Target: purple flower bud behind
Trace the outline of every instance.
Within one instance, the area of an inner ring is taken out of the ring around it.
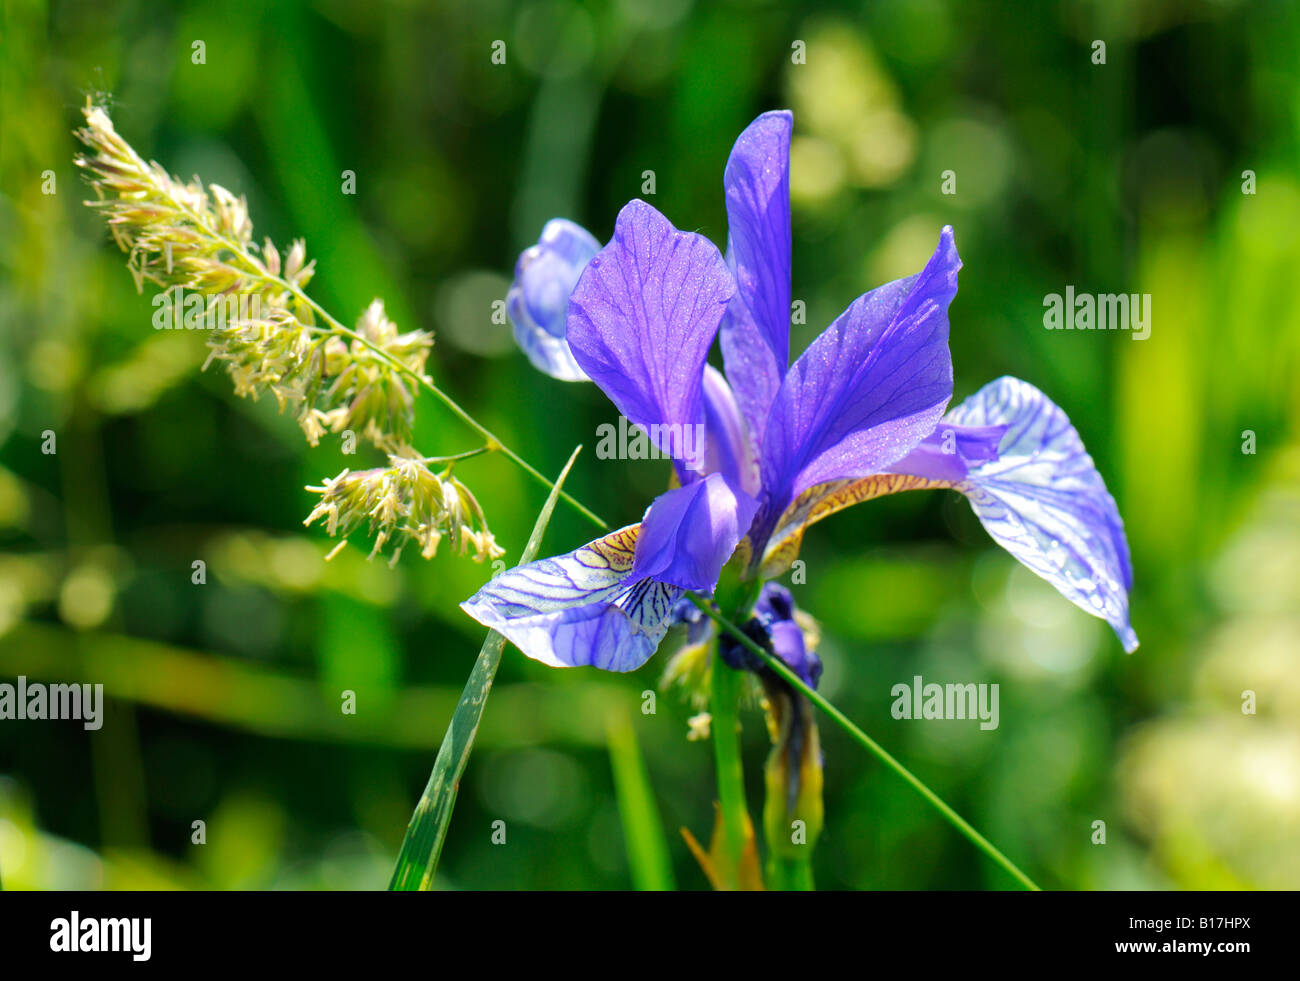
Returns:
[[[545,225],[538,243],[523,252],[517,262],[514,280],[507,294],[507,312],[513,324],[515,340],[536,368],[553,377],[568,381],[584,381],[588,378],[574,359],[566,338],[566,320],[570,295],[584,270],[600,248],[596,239],[582,227],[565,219],[553,219]]]

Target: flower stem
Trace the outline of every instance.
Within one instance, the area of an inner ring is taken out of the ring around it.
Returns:
[[[810,857],[794,858],[771,855],[768,864],[768,884],[770,889],[790,891],[811,891],[815,889]]]
[[[695,605],[751,652],[764,660],[771,669],[802,693],[842,728],[855,741],[872,753],[909,784],[980,850],[1029,890],[1038,891],[1039,887],[1004,854],[990,842],[926,785],[819,693],[805,682],[780,659],[770,654],[746,635],[707,600],[694,593],[686,593]]]
[[[452,464],[493,451],[491,446],[484,446],[475,449],[456,454],[441,456],[432,456],[422,457],[420,461],[425,464]]]
[[[726,859],[723,877],[730,889],[738,888],[741,879],[740,866],[743,861],[749,836],[750,821],[746,805],[740,739],[738,703],[743,676],[722,661],[715,645],[712,656],[710,689],[711,733],[714,748],[722,839]]]

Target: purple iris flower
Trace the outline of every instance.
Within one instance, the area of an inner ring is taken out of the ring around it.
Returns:
[[[1129,554],[1117,508],[1066,415],[1030,384],[1007,377],[994,382],[945,415],[953,391],[947,315],[960,266],[951,228],[943,228],[936,250],[920,272],[869,291],[855,301],[790,365],[789,359],[791,241],[789,195],[790,112],[769,112],[756,119],[737,139],[724,174],[730,240],[726,258],[704,236],[678,230],[645,201],[633,200],[620,211],[611,241],[591,258],[568,295],[564,332],[548,331],[624,415],[673,459],[679,485],[654,499],[642,520],[576,550],[505,571],[461,605],[473,618],[500,632],[533,659],[557,666],[591,665],[615,671],[635,670],[651,656],[667,631],[685,591],[712,593],[724,564],[738,554],[746,578],[773,579],[794,561],[806,526],[853,503],[907,489],[949,487],[964,493],[994,539],[1078,606],[1110,622],[1128,651],[1138,644],[1128,620]],[[793,619],[766,611],[755,618],[783,626],[780,655],[810,681],[813,663],[793,647]],[[521,257],[520,295],[544,295]],[[563,295],[571,268],[547,284],[551,297]],[[718,336],[725,374],[705,363]],[[680,436],[690,427],[703,427],[704,445]]]

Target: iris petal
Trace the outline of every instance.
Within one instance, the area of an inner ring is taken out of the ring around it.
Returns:
[[[955,486],[967,477],[971,467],[998,459],[1000,443],[1007,429],[1005,425],[969,427],[953,423],[953,414],[949,414],[910,454],[890,466],[890,472],[911,475]]]
[[[1128,653],[1137,648],[1139,641],[1129,622],[1128,592],[1133,585],[1129,550],[1117,506],[1067,415],[1032,384],[1005,376],[989,384],[952,411],[944,420],[960,427],[1006,426],[997,458],[970,465],[967,479],[957,486],[967,496],[988,533],[1023,564],[1053,585],[1072,603],[1110,623]]]
[[[514,280],[507,294],[506,305],[516,341],[535,367],[547,374],[565,381],[584,381],[588,378],[574,359],[566,339],[566,318],[570,294],[587,264],[599,251],[598,241],[582,227],[564,219],[553,219],[547,223],[537,244],[524,251],[517,261]]]
[[[637,547],[633,572],[634,579],[649,577],[687,589],[711,592],[716,586],[721,570],[748,529],[758,503],[753,498],[733,486],[720,474],[712,474],[705,478],[666,492],[654,501],[645,514]]]
[[[720,473],[751,496],[757,496],[760,487],[757,456],[734,394],[723,375],[711,366],[705,365],[702,390],[705,416],[704,474]]]
[[[789,149],[793,121],[790,111],[775,111],[757,117],[736,140],[723,176],[729,229],[728,261],[737,282],[737,292],[729,305],[721,331],[721,345],[727,374],[757,445],[761,445],[762,433],[770,406],[788,367],[791,308],[791,234],[789,180]]]
[[[950,228],[943,229],[937,250],[920,274],[882,286],[858,298],[794,363],[779,389],[765,430],[761,468],[767,500],[756,543],[761,545],[787,507],[802,493],[818,484],[876,474],[908,453],[935,428],[952,394],[952,369],[949,351],[947,308],[957,290],[957,272],[961,265]]]
[[[460,606],[481,624],[499,632],[530,658],[555,667],[592,666],[613,671],[631,671],[642,665],[655,651],[671,623],[673,607],[684,592],[680,588],[631,576],[639,526],[629,526],[566,554],[520,566],[496,576]]]
[[[798,557],[804,532],[809,526],[845,508],[890,494],[917,489],[940,489],[952,486],[950,482],[932,480],[916,476],[885,473],[856,480],[848,479],[819,484],[803,492],[789,505],[776,523],[775,529],[767,538],[763,554],[754,556],[761,578],[770,579],[782,575]]]
[[[1065,413],[1032,385],[1014,378],[1002,378],[988,385],[948,413],[930,435],[909,454],[889,467],[888,472],[859,480],[834,481],[805,491],[787,510],[771,536],[760,566],[764,577],[779,575],[798,554],[804,528],[852,504],[904,490],[954,488],[967,496],[988,533],[1014,557],[1056,587],[1070,602],[1110,623],[1127,651],[1136,649],[1138,640],[1129,622],[1128,592],[1133,584],[1129,552],[1118,509]]]
[[[735,285],[718,249],[701,235],[677,231],[665,217],[643,201],[633,200],[620,211],[612,241],[588,264],[569,300],[568,339],[577,362],[631,422],[642,427],[659,450],[680,457],[682,447],[702,442],[682,439],[687,426],[704,426],[701,390],[704,362]],[[702,458],[685,461],[693,470],[703,465]]]

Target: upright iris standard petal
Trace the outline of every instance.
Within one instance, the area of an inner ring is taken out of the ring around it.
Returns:
[[[1069,601],[1110,624],[1128,653],[1137,648],[1139,641],[1129,622],[1128,593],[1133,584],[1129,550],[1117,506],[1067,415],[1032,384],[1005,376],[989,384],[948,414],[944,422],[967,427],[1005,426],[997,458],[970,464],[966,480],[957,486],[968,498],[988,533],[1023,564],[1055,586]]]
[[[723,176],[729,229],[728,260],[737,282],[737,292],[730,304],[720,333],[726,371],[758,447],[761,443],[767,413],[788,367],[791,308],[791,233],[789,179],[789,149],[793,120],[790,111],[773,111],[757,117],[736,140]]]
[[[719,473],[750,496],[757,496],[760,486],[757,454],[733,392],[723,375],[711,366],[705,364],[702,389],[705,419],[704,458],[703,474]]]
[[[566,339],[566,319],[570,295],[582,272],[601,247],[596,239],[582,227],[566,219],[553,219],[547,223],[537,244],[524,251],[517,262],[514,280],[507,294],[507,312],[513,324],[515,340],[538,369],[553,377],[568,381],[584,381],[588,378],[574,359]]]
[[[704,426],[701,390],[704,362],[735,286],[719,250],[701,235],[677,231],[665,217],[643,201],[633,200],[620,211],[612,241],[588,264],[569,300],[568,339],[577,362],[631,422],[642,427],[660,450],[681,459],[682,446],[696,446],[699,441],[684,439],[687,426]],[[702,452],[699,459],[684,461],[691,470],[703,465]]]
[[[633,574],[635,578],[652,578],[686,589],[711,592],[715,589],[721,570],[750,526],[757,504],[753,498],[731,485],[722,474],[712,474],[705,478],[666,492],[655,500],[645,514],[636,550]]]
[[[861,296],[804,352],[785,377],[771,410],[764,438],[761,468],[767,501],[760,531],[771,532],[787,506],[802,492],[822,483],[876,474],[911,451],[936,426],[952,394],[952,368],[948,345],[948,307],[956,292],[959,261],[950,227],[942,230],[939,246],[921,274],[888,284]]]
[[[674,606],[682,596],[683,589],[631,575],[639,526],[628,526],[571,552],[511,569],[493,578],[461,606],[472,618],[503,635],[530,658],[555,667],[590,666],[619,672],[637,669],[653,654],[671,624]]]

